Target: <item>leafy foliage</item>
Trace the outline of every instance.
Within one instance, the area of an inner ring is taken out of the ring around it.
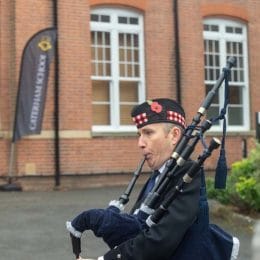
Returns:
[[[236,206],[242,211],[250,212],[253,211],[260,212],[260,144],[256,144],[256,147],[250,153],[248,158],[236,162],[231,165],[231,169],[228,176],[227,181],[227,186],[225,190],[216,190],[214,187],[214,182],[213,178],[207,177],[207,185],[208,197],[215,199],[225,204],[231,204]]]

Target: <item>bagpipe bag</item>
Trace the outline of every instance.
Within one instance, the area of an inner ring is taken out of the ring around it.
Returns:
[[[201,184],[199,204],[199,213],[197,219],[188,230],[185,235],[178,247],[175,251],[173,255],[170,260],[190,260],[195,258],[201,260],[233,260],[237,259],[239,250],[239,240],[231,235],[225,231],[220,227],[218,225],[209,223],[209,210],[207,198],[206,193],[205,178],[203,168],[201,174]]]
[[[86,230],[92,230],[96,237],[101,237],[108,246],[112,248],[127,240],[135,237],[138,233],[147,228],[145,221],[147,219],[138,216],[120,212],[118,208],[114,206],[110,206],[105,209],[91,209],[83,212],[73,219],[72,224],[73,228],[78,231],[82,233]],[[73,233],[73,229],[69,231]]]

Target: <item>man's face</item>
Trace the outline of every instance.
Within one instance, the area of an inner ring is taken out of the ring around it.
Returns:
[[[142,152],[146,159],[148,165],[152,170],[156,170],[160,168],[170,157],[174,149],[175,145],[178,141],[181,135],[181,131],[178,127],[174,126],[170,131],[167,131],[164,123],[156,123],[154,124],[146,125],[138,130],[138,134],[139,136],[138,141],[138,145],[142,150]]]

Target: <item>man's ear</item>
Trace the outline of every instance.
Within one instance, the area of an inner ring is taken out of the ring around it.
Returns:
[[[171,129],[172,141],[174,145],[177,144],[177,143],[180,139],[182,135],[182,132],[180,128],[176,126],[175,126]]]

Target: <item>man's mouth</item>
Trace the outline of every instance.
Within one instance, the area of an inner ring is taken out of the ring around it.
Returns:
[[[152,157],[152,154],[148,153],[146,154],[144,154],[145,159],[148,160]]]

